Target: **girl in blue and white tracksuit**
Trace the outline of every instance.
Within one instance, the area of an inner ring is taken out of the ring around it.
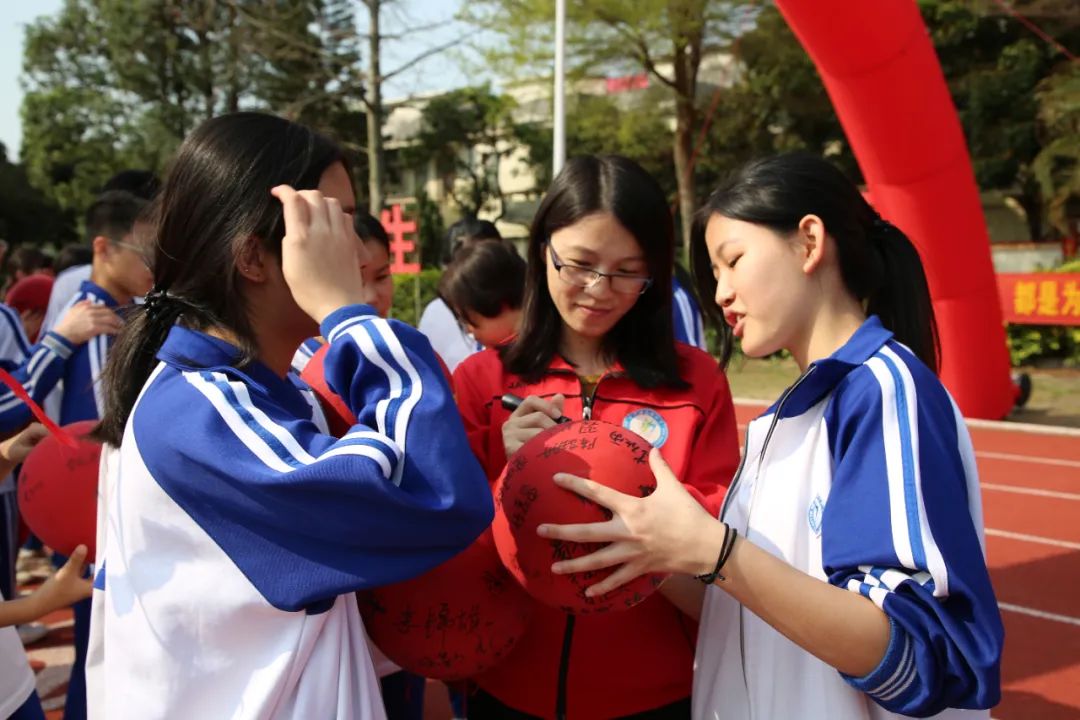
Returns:
[[[384,718],[383,708],[354,591],[418,576],[465,548],[489,525],[494,510],[485,477],[470,450],[447,383],[427,341],[415,329],[379,318],[371,307],[356,302],[363,296],[362,265],[367,259],[352,229],[353,187],[337,146],[306,128],[266,114],[240,113],[207,120],[183,142],[161,193],[153,268],[156,286],[126,325],[111,353],[105,381],[106,412],[98,432],[110,447],[104,452],[91,656],[88,662],[89,705],[92,718]],[[325,422],[288,371],[293,352],[304,338],[320,334],[327,339],[326,380],[359,420],[341,440],[326,434]]]
[[[675,572],[663,591],[689,614],[700,617],[693,697],[693,717],[701,720],[799,718],[985,717],[999,699],[1003,628],[985,562],[980,497],[973,450],[963,419],[936,375],[937,337],[925,276],[913,245],[901,231],[879,217],[841,172],[820,158],[796,153],[753,162],[713,193],[697,220],[692,250],[702,297],[713,296],[726,321],[720,340],[741,339],[743,353],[756,357],[787,349],[803,371],[798,381],[748,429],[744,459],[717,519],[707,514],[685,493],[657,452],[651,459],[659,489],[647,499],[634,499],[576,477],[557,478],[557,483],[611,508],[615,519],[601,525],[541,527],[544,537],[613,544],[582,559],[555,564],[554,572],[577,572],[622,565],[589,592],[602,593],[645,572]]]

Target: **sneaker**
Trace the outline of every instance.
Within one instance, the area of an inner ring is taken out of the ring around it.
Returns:
[[[17,626],[17,631],[21,641],[24,646],[30,645],[39,641],[49,634],[49,628],[45,625],[41,623],[32,623]]]

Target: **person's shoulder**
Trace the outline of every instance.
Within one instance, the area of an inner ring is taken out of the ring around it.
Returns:
[[[860,365],[852,369],[838,385],[834,394],[834,402],[841,410],[871,407],[880,408],[898,403],[918,403],[932,399],[936,403],[949,403],[947,391],[936,374],[904,345],[891,339]]]
[[[676,341],[675,346],[680,368],[684,378],[688,382],[692,382],[697,379],[708,378],[715,376],[723,376],[724,374],[717,360],[707,352],[695,346]]]
[[[470,355],[459,364],[454,372],[454,377],[465,376],[476,378],[490,377],[493,379],[501,377],[504,371],[502,360],[498,350],[493,348],[488,348]]]
[[[6,304],[0,303],[0,313],[7,322],[12,324],[16,327],[21,327],[21,321],[17,312],[12,308]]]

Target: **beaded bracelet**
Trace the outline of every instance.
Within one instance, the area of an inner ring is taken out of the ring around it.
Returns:
[[[734,547],[737,536],[737,530],[723,522],[725,529],[725,534],[723,543],[714,569],[711,573],[695,576],[695,578],[707,585],[711,585],[718,579],[722,581],[726,580],[725,576],[721,575],[721,570],[726,563]]]

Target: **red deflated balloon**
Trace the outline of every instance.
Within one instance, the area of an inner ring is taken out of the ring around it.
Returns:
[[[468,548],[428,573],[411,580],[357,594],[359,605],[369,637],[388,658],[403,668],[425,677],[450,681],[468,678],[493,667],[510,653],[526,628],[534,604],[501,564],[489,529]]]
[[[41,440],[24,461],[18,482],[19,511],[28,528],[46,545],[64,555],[70,555],[79,544],[87,545],[88,551],[87,562],[93,562],[95,555],[98,480],[101,445],[85,436],[96,426],[97,421],[81,421],[63,427],[77,442],[77,448],[70,448],[52,433]]]

